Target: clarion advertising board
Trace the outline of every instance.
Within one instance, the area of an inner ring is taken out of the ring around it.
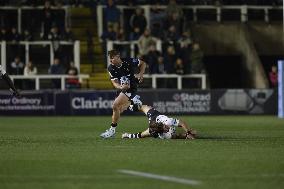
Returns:
[[[245,89],[228,89],[226,90],[147,90],[138,92],[144,104],[153,106],[161,112],[166,114],[189,115],[222,115],[226,114],[230,115],[235,114],[259,115],[264,114],[277,115],[277,92],[273,89],[253,89],[249,90]],[[23,93],[23,97],[19,99],[12,97],[6,92],[0,92],[0,115],[112,115],[112,104],[115,97],[115,91],[81,91],[39,91]],[[126,110],[125,114],[134,114],[131,112]]]

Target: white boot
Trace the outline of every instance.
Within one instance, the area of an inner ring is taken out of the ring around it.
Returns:
[[[101,137],[104,138],[111,138],[115,137],[115,128],[111,127],[111,128],[107,130],[103,133],[99,136]]]

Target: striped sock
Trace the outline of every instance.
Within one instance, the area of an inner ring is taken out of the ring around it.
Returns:
[[[117,123],[111,123],[111,127],[116,127],[117,125]]]
[[[129,138],[141,138],[141,132],[133,134],[129,134]]]

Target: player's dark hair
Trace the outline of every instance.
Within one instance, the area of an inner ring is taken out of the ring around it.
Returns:
[[[112,58],[117,55],[120,55],[120,52],[114,49],[109,51],[108,50],[108,55],[111,59]]]
[[[162,133],[163,131],[163,125],[164,127],[163,123],[158,123],[155,121],[150,121],[149,124],[149,130],[151,134],[151,132],[155,133],[153,132],[158,133]]]

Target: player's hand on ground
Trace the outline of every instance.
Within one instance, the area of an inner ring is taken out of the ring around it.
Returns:
[[[187,139],[192,140],[196,138],[190,134],[186,134],[186,138],[184,139]]]
[[[196,133],[196,131],[194,130],[189,130],[186,134],[186,139],[190,139],[191,140],[195,139]]]

